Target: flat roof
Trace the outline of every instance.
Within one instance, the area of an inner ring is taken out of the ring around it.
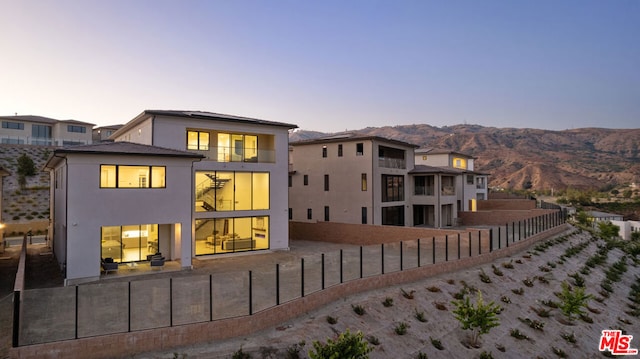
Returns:
[[[42,116],[24,115],[16,115],[12,116],[0,116],[0,120],[13,121],[20,121],[40,123],[50,124],[63,123],[70,123],[88,125],[93,126],[96,124],[74,120],[59,120]]]
[[[308,145],[312,144],[335,143],[342,142],[365,141],[369,140],[372,141],[377,141],[391,143],[402,146],[416,148],[420,147],[417,145],[398,140],[378,136],[364,135],[360,135],[352,133],[338,133],[340,134],[335,134],[312,139],[298,141],[289,143],[291,146]]]
[[[484,175],[488,176],[488,174],[479,172],[451,167],[430,166],[426,165],[415,165],[415,167],[407,173],[412,174],[428,174],[432,173],[453,174],[469,174]]]

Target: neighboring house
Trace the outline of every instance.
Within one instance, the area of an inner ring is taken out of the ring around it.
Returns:
[[[67,283],[98,278],[100,271],[100,258],[110,257],[119,263],[145,261],[146,255],[159,251],[170,260],[179,260],[182,268],[190,268],[192,256],[208,256],[245,251],[288,249],[287,192],[286,188],[288,133],[295,125],[206,112],[162,111],[147,110],[126,124],[112,135],[113,142],[55,150],[47,165],[52,173],[54,247],[59,260],[65,264]]]
[[[475,211],[476,200],[487,199],[487,175],[473,171],[473,156],[456,152],[420,149],[409,143],[373,136],[359,136],[349,133],[292,143],[290,148],[289,203],[289,219],[296,221],[330,221],[348,223],[441,227],[456,225],[457,211]]]
[[[447,171],[455,176],[455,186],[457,211],[476,211],[476,201],[488,199],[488,174],[474,171],[474,163],[475,157],[470,155],[455,151],[443,149],[428,149],[422,148],[415,151],[415,160],[416,166],[421,165],[432,166],[440,168]]]
[[[597,211],[586,211],[587,215],[593,224],[594,228],[597,228],[597,222],[623,221],[623,215],[603,212]]]
[[[404,142],[373,136],[359,136],[351,134],[344,134],[324,138],[291,143],[289,183],[289,219],[296,221],[332,221],[345,223],[411,226],[410,202],[411,190],[408,180],[408,173],[413,167],[413,151],[417,146]]]
[[[111,126],[105,126],[97,127],[93,128],[92,133],[92,139],[93,143],[98,143],[100,142],[111,141],[109,137],[124,125],[113,125]]]
[[[57,120],[40,116],[17,116],[0,116],[1,127],[0,128],[0,141],[4,144],[26,144],[31,145],[64,146],[87,144],[92,144],[92,129],[95,124],[72,120]]]
[[[619,227],[619,235],[622,239],[627,240],[632,239],[632,233],[636,232],[640,232],[640,221],[626,221],[612,220],[611,223]]]

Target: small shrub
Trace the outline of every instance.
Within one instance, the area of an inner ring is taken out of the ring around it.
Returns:
[[[482,359],[493,359],[492,353],[490,352],[484,351],[480,354],[479,358]]]
[[[551,272],[551,268],[546,266],[539,266],[539,270],[543,272]]]
[[[431,292],[441,292],[441,289],[440,288],[435,286],[430,286],[432,287],[427,287],[427,290]]]
[[[608,279],[604,279],[601,283],[600,285],[603,290],[609,293],[613,293],[614,289],[613,291],[612,281],[611,281]]]
[[[307,343],[303,340],[299,342],[291,345],[286,348],[286,354],[285,358],[288,359],[299,359],[300,357],[300,353],[306,344]]]
[[[342,333],[335,339],[327,339],[326,344],[315,340],[313,343],[313,349],[308,354],[311,359],[338,358],[366,358],[373,349],[364,339],[363,333],[358,332],[352,335],[348,329]]]
[[[594,296],[585,293],[585,288],[576,287],[572,289],[567,282],[562,282],[562,291],[559,296],[561,300],[559,307],[563,314],[571,321],[574,315],[579,315],[581,316],[585,314],[582,308],[587,306],[587,302]]]
[[[499,268],[492,264],[493,273],[497,276],[503,276],[503,273]]]
[[[414,309],[415,313],[414,315],[417,320],[421,322],[427,322],[427,320],[423,311],[419,311],[416,309]]]
[[[503,302],[508,304],[511,303],[511,299],[508,296],[504,295],[502,296],[501,296],[500,300]]]
[[[353,310],[356,314],[361,316],[365,314],[366,312],[363,306],[359,305],[352,305],[352,308]]]
[[[403,335],[407,333],[407,329],[409,328],[409,324],[408,324],[405,322],[400,322],[395,326],[394,331],[397,335]]]
[[[574,344],[577,342],[577,339],[574,333],[573,332],[571,333],[562,333],[560,334],[563,339],[569,343]]]
[[[567,358],[567,355],[562,349],[552,346],[552,350],[554,354],[561,358]]]
[[[497,350],[504,353],[505,351],[506,353],[506,349],[504,345],[502,344],[497,344],[495,345]]]
[[[419,351],[416,356],[416,359],[428,359],[428,358],[427,354],[422,352],[423,351]]]
[[[430,340],[432,344],[436,349],[440,350],[444,350],[444,347],[439,339],[436,339],[432,337],[430,337]]]
[[[326,319],[328,323],[333,325],[338,323],[338,318],[336,317],[331,316],[327,316],[327,318]]]
[[[551,268],[556,268],[556,264],[552,262],[547,262],[547,266],[549,266]]]
[[[568,276],[574,279],[574,285],[578,287],[584,287],[585,285],[585,279],[581,275],[577,273],[572,273],[574,274],[569,274]]]
[[[380,344],[380,340],[376,337],[372,335],[370,335],[366,337],[366,340],[371,344],[375,346],[378,346]]]
[[[403,296],[404,297],[408,299],[414,299],[414,296],[415,290],[412,290],[408,292],[401,288],[401,292]]]
[[[465,297],[465,299],[460,301],[454,301],[453,303],[457,308],[452,312],[457,320],[461,323],[463,330],[472,330],[470,345],[478,347],[480,336],[489,332],[492,328],[500,325],[497,315],[501,312],[502,308],[493,302],[484,303],[481,290],[477,292],[475,305],[471,303],[469,297]]]
[[[586,323],[592,324],[593,323],[593,319],[585,313],[586,314],[581,314],[579,315],[580,319]]]
[[[509,262],[504,262],[501,264],[503,268],[509,269],[513,269],[514,267],[512,261],[512,260]]]
[[[521,295],[524,293],[524,290],[521,286],[520,288],[514,289],[512,289],[512,291],[514,294]]]
[[[250,359],[253,357],[248,353],[243,352],[243,350],[241,346],[240,349],[232,354],[232,359]]]
[[[446,311],[447,309],[446,305],[442,302],[435,301],[437,302],[434,302],[435,307],[439,310]]]
[[[524,286],[531,287],[535,284],[534,283],[533,280],[527,277],[528,278],[525,278],[522,282],[526,285]]]
[[[448,279],[446,282],[451,285],[454,285],[455,284],[455,280],[453,279]]]
[[[260,352],[262,358],[272,358],[276,356],[278,350],[276,348],[269,346],[267,347],[263,346],[259,348]]]
[[[517,329],[516,328],[512,328],[510,331],[510,335],[515,338],[519,340],[528,340],[529,338],[528,336],[521,332]]]
[[[550,315],[550,310],[549,310],[542,308],[531,307],[532,310],[539,316],[544,318],[545,317],[549,317]]]
[[[542,331],[544,331],[543,330],[545,323],[537,320],[532,320],[528,318],[517,318],[521,321],[526,324],[531,328],[535,330]]]
[[[541,283],[545,284],[549,284],[549,279],[543,276],[537,276],[536,279]]]
[[[387,296],[383,302],[382,301],[383,306],[388,307],[394,306],[393,305],[393,298],[388,297]]]
[[[492,281],[490,277],[483,271],[485,270],[481,270],[479,274],[481,281],[485,283],[491,283]]]
[[[517,259],[516,261],[515,259],[515,263],[520,264],[522,264],[523,263],[521,259]]]
[[[621,322],[628,325],[632,325],[632,322],[630,320],[623,318],[619,317],[616,319]]]

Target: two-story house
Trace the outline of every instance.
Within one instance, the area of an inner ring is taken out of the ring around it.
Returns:
[[[92,143],[92,129],[94,124],[73,120],[57,120],[40,116],[0,116],[1,125],[0,130],[0,142],[4,144],[20,144],[54,146],[66,146]]]
[[[290,124],[204,112],[147,110],[126,124],[112,135],[113,142],[55,150],[46,166],[52,173],[52,210],[54,250],[62,266],[66,268],[66,278],[68,282],[96,279],[100,274],[100,258],[109,257],[120,263],[144,261],[147,255],[160,251],[170,260],[180,261],[182,268],[190,268],[193,256],[208,257],[236,252],[288,248],[287,191],[288,130],[297,127]]]
[[[297,221],[332,221],[346,223],[377,224],[405,226],[411,225],[410,208],[410,199],[411,193],[408,181],[409,170],[413,168],[413,149],[418,147],[408,143],[374,136],[359,136],[351,134],[343,134],[330,137],[291,143],[289,183],[289,219]]]

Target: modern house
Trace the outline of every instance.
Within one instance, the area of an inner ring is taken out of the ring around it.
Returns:
[[[295,125],[206,112],[164,111],[147,110],[126,124],[112,135],[113,142],[56,149],[45,166],[52,175],[52,232],[56,256],[66,270],[67,283],[97,279],[100,274],[100,259],[108,256],[118,263],[145,261],[147,254],[160,252],[169,260],[179,261],[182,268],[190,268],[194,256],[203,258],[248,251],[287,249],[289,245],[287,213],[287,167],[288,133]]]
[[[455,226],[458,211],[475,211],[476,200],[487,199],[487,175],[473,170],[473,156],[453,151],[426,149],[407,143],[375,136],[361,136],[348,133],[291,143],[289,159],[290,163],[289,182],[289,220],[305,222],[331,221],[344,223],[439,227]]]
[[[407,181],[409,172],[413,167],[413,151],[417,146],[407,143],[375,136],[359,136],[351,134],[343,134],[330,137],[291,143],[289,182],[289,219],[296,221],[331,221],[345,223],[411,226],[410,205],[411,190]]]
[[[101,142],[110,141],[110,136],[114,133],[124,125],[112,125],[110,126],[102,126],[93,128],[92,133],[92,139],[93,143],[97,143]]]
[[[4,144],[21,144],[34,145],[57,146],[66,146],[92,143],[92,129],[94,124],[73,120],[58,120],[40,116],[17,116],[0,116],[1,125],[0,132],[0,141]]]

